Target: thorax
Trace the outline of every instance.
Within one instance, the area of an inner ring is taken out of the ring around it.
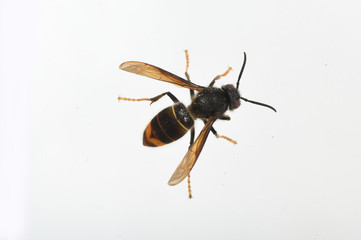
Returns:
[[[208,118],[212,116],[215,117],[219,117],[227,111],[228,107],[228,100],[224,92],[219,88],[208,87],[203,90],[203,91],[197,94],[188,108],[188,110],[193,118]]]

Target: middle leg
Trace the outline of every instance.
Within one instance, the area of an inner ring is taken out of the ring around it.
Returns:
[[[118,101],[122,101],[120,100],[127,101],[150,101],[151,103],[151,104],[157,101],[161,98],[166,95],[175,103],[178,103],[179,101],[172,93],[168,92],[165,92],[161,94],[152,98],[141,98],[137,99],[131,98],[118,97]]]

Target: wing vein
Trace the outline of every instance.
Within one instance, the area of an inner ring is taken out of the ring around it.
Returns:
[[[160,68],[149,64],[140,62],[132,61],[122,63],[119,67],[120,69],[126,71],[133,73],[151,78],[162,81],[170,83],[186,88],[201,92],[203,91],[204,87],[201,86],[188,81],[180,77]]]

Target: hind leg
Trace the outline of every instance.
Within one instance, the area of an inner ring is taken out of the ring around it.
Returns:
[[[238,143],[234,140],[226,136],[221,135],[220,136],[217,132],[212,126],[211,128],[211,132],[218,138],[222,138],[229,141],[234,144],[236,144]],[[207,120],[203,120],[203,121],[206,125],[207,121]],[[228,120],[230,119],[227,115],[228,118],[227,118],[223,120]],[[224,116],[226,116],[225,114]]]
[[[185,50],[186,60],[186,68],[185,75],[188,81],[191,82],[190,77],[188,73],[189,63],[189,59],[188,50]],[[195,128],[194,126],[191,130],[190,141],[190,147],[193,144],[195,135]],[[188,189],[189,197],[191,200],[192,196],[191,188],[190,177],[190,172],[188,175]],[[194,90],[190,89],[190,94],[191,100],[193,99],[194,95]]]

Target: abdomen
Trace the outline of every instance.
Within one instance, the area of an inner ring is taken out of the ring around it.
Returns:
[[[181,102],[174,105],[164,109],[155,116],[148,125],[145,130],[143,136],[143,145],[152,147],[161,146],[172,142],[177,140],[186,134],[188,130],[192,128],[194,124],[193,120],[190,116],[185,106]]]

